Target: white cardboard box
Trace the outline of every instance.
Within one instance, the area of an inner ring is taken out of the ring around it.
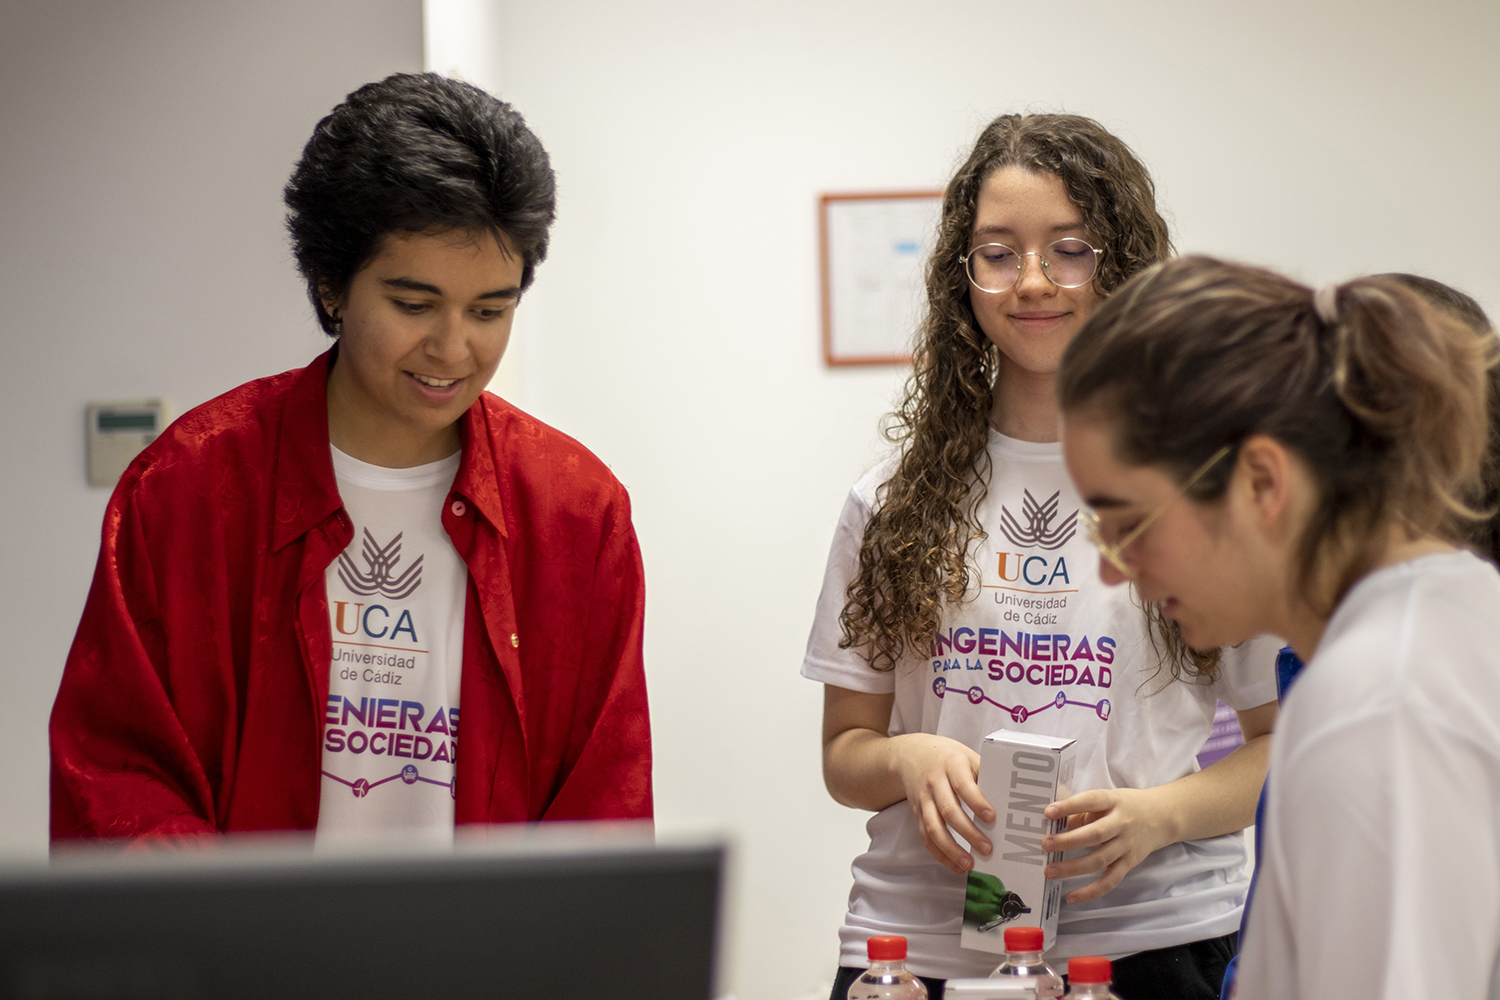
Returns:
[[[1003,930],[1011,926],[1040,926],[1044,933],[1044,951],[1054,946],[1062,884],[1044,878],[1045,865],[1061,859],[1061,852],[1045,852],[1041,846],[1042,836],[1063,832],[1067,820],[1047,820],[1042,812],[1049,803],[1072,795],[1076,740],[1001,730],[988,735],[980,747],[979,788],[997,814],[994,823],[974,822],[995,846],[988,858],[974,851],[975,866],[968,876],[961,945],[965,948],[1000,954],[1004,952]]]
[[[951,979],[947,981],[944,990],[945,1000],[1037,1000],[1037,981],[1035,977],[1007,977],[995,979]]]

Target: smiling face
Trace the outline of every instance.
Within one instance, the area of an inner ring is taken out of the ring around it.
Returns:
[[[1070,289],[1057,287],[1043,273],[1037,257],[1026,257],[1020,276],[1013,287],[1000,293],[984,292],[970,284],[970,304],[981,329],[1003,354],[1002,379],[1019,377],[1054,378],[1063,352],[1079,328],[1102,300],[1093,283]],[[1001,168],[984,181],[980,189],[970,248],[991,242],[1003,244],[1020,253],[1038,253],[1055,241],[1071,235],[1098,245],[1097,239],[1085,228],[1079,207],[1070,200],[1061,177],[1013,166]]]
[[[459,450],[458,421],[491,380],[507,344],[520,292],[522,257],[487,234],[441,233],[388,235],[378,255],[353,278],[343,301],[325,300],[325,305],[342,323],[338,355],[328,381],[330,439],[337,448],[363,461],[389,467],[408,467],[438,460]]]
[[[1160,514],[1120,553],[1133,575],[1141,600],[1161,604],[1163,615],[1179,623],[1185,640],[1196,649],[1235,644],[1267,629],[1266,594],[1286,588],[1287,568],[1285,546],[1267,547],[1263,532],[1256,530],[1260,515],[1254,491],[1238,466],[1222,499],[1205,503],[1179,495],[1180,484],[1156,467],[1124,464],[1117,458],[1107,422],[1094,416],[1069,412],[1061,430],[1065,463],[1080,495],[1099,517],[1100,534],[1106,542],[1118,542],[1158,510]],[[1125,576],[1101,556],[1100,578],[1110,586],[1125,582]]]

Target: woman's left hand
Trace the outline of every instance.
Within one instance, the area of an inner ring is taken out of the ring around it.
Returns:
[[[1172,812],[1160,790],[1119,788],[1089,790],[1047,805],[1044,816],[1050,820],[1068,817],[1068,832],[1042,838],[1042,849],[1051,852],[1096,848],[1083,856],[1046,865],[1045,874],[1049,880],[1102,871],[1101,877],[1066,896],[1067,903],[1077,903],[1099,898],[1117,886],[1129,870],[1142,862],[1152,852],[1177,841]]]

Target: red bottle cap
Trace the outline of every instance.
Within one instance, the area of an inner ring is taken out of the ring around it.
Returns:
[[[870,961],[899,961],[905,959],[907,951],[907,940],[904,936],[896,935],[871,936],[867,941],[867,953]]]
[[[1069,959],[1068,968],[1069,979],[1075,983],[1102,983],[1107,984],[1111,982],[1112,968],[1110,960],[1100,956],[1080,956]]]
[[[1044,934],[1042,929],[1038,927],[1015,927],[1004,930],[1004,943],[1007,951],[1016,952],[1033,952],[1042,951],[1044,944]]]

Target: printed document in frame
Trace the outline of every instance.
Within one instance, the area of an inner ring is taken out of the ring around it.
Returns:
[[[924,269],[934,244],[940,213],[941,191],[911,191],[863,194],[824,194],[820,200],[822,274],[823,346],[827,365],[908,363],[925,304]]]

